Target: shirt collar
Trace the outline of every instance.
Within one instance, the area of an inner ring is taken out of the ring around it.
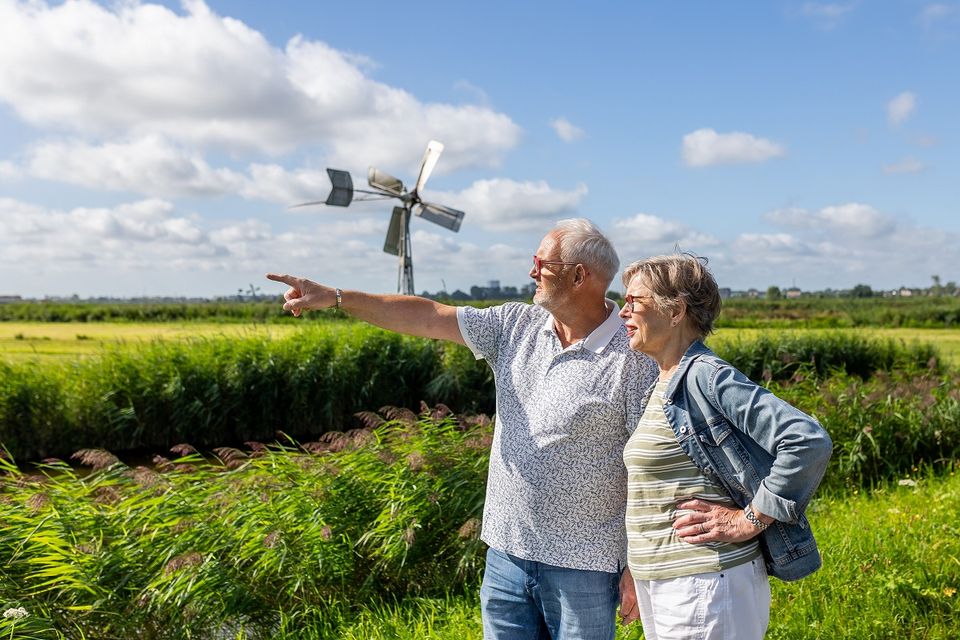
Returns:
[[[616,334],[624,326],[618,314],[620,309],[616,303],[609,299],[605,299],[605,307],[610,310],[608,317],[585,338],[570,347],[587,349],[597,354],[602,352]],[[541,330],[556,336],[554,320],[552,314],[547,313],[547,318]]]

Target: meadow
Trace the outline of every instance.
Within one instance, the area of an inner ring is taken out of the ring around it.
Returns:
[[[251,337],[281,338],[296,332],[308,323],[265,323],[200,321],[194,322],[177,321],[161,322],[100,322],[86,323],[64,322],[0,322],[0,357],[10,361],[28,360],[37,361],[84,356],[96,356],[109,347],[119,345],[135,346],[159,340],[182,340],[223,337]],[[842,329],[787,327],[747,328],[719,327],[708,342],[716,347],[739,340],[750,340],[765,332],[776,331],[815,335],[837,331],[849,331],[861,336],[913,345],[927,343],[935,345],[944,362],[952,366],[960,367],[960,328],[865,327]]]
[[[83,309],[69,305],[44,319],[0,321],[0,466],[0,638],[480,638],[477,594],[484,548],[478,538],[494,393],[489,370],[463,347],[391,335],[333,313],[311,314],[306,321],[250,316],[251,308],[231,307],[228,316],[180,310]],[[770,318],[741,314],[708,341],[721,355],[826,425],[836,445],[826,478],[809,514],[824,556],[824,569],[797,584],[775,583],[770,638],[959,638],[960,546],[955,514],[960,506],[960,478],[954,465],[960,450],[960,334],[942,300],[877,309],[892,327],[855,323],[865,306],[825,312],[822,303],[762,309]],[[636,625],[617,636],[634,640],[643,636]]]

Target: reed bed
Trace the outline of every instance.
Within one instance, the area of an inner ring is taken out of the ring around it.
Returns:
[[[243,449],[219,448],[215,458],[201,456],[186,445],[175,448],[179,457],[156,460],[153,468],[125,466],[105,450],[82,450],[76,456],[90,471],[80,474],[63,462],[48,460],[33,474],[25,474],[8,461],[0,461],[0,606],[9,615],[0,620],[0,637],[89,639],[272,638],[480,638],[477,595],[484,548],[478,537],[491,424],[482,417],[458,420],[441,407],[413,415],[400,408],[361,416],[369,426],[301,445],[267,446],[255,442]],[[957,637],[960,541],[955,515],[960,506],[960,476],[947,464],[936,477],[927,468],[908,469],[870,488],[829,489],[813,502],[809,514],[824,556],[824,569],[800,583],[775,583],[770,638],[902,638],[938,640]],[[620,639],[639,639],[639,627],[620,631]]]
[[[334,434],[301,446],[252,444],[245,450],[219,447],[216,459],[206,459],[186,444],[174,448],[179,457],[155,460],[155,466],[130,468],[104,449],[80,450],[75,457],[93,471],[81,475],[64,462],[51,460],[39,466],[39,474],[25,475],[7,460],[0,479],[1,557],[0,602],[31,612],[20,628],[86,638],[157,638],[270,637],[297,621],[329,626],[333,611],[352,611],[361,603],[440,595],[475,585],[483,557],[478,537],[491,426],[486,419],[456,420],[442,406],[417,416],[400,409],[389,409],[387,418],[367,413],[363,419],[378,426]]]
[[[278,431],[300,440],[315,438],[324,432],[357,427],[355,413],[388,405],[418,408],[420,402],[447,404],[459,413],[492,413],[495,401],[492,374],[484,361],[477,361],[464,346],[396,335],[357,322],[310,326],[286,335],[212,336],[185,341],[109,347],[98,357],[46,363],[0,361],[0,440],[18,460],[35,460],[51,456],[63,457],[82,447],[108,447],[115,451],[166,449],[187,440],[202,449],[254,440],[272,440]],[[717,351],[755,379],[770,383],[811,376],[822,380],[836,372],[848,372],[867,380],[878,371],[899,370],[943,372],[935,349],[928,345],[903,344],[892,340],[870,340],[848,332],[818,334],[783,332],[718,343]]]

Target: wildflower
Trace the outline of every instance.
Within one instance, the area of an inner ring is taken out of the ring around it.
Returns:
[[[913,487],[917,486],[917,481],[908,478],[906,479],[902,479],[898,481],[898,486],[908,486]]]
[[[957,589],[954,587],[945,587],[943,590],[944,595],[948,597],[952,597],[957,593]]]
[[[26,617],[30,614],[22,607],[18,607],[16,608],[11,608],[4,611],[3,616],[6,619],[21,619]]]
[[[333,534],[331,527],[328,525],[326,525],[321,528],[320,533],[321,538],[325,540],[329,540],[332,538]]]

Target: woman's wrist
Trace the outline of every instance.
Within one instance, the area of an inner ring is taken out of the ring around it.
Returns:
[[[761,513],[756,512],[751,504],[748,504],[744,510],[744,516],[748,523],[753,526],[756,530],[761,532],[767,529],[774,521],[774,519]]]

